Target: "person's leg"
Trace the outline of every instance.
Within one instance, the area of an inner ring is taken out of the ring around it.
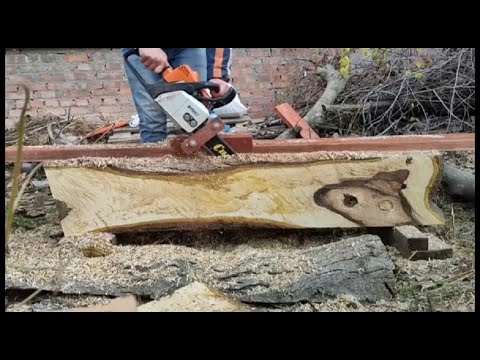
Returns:
[[[164,141],[167,135],[167,129],[166,125],[167,119],[166,115],[159,105],[147,92],[139,81],[125,64],[125,70],[130,86],[134,102],[140,121],[140,136],[142,143],[156,142],[160,142]],[[140,74],[146,83],[154,83],[159,81],[159,75],[145,67],[140,61],[138,56],[133,55],[128,58],[132,65]],[[123,54],[130,48],[123,48],[121,50]]]
[[[207,63],[206,48],[173,48],[168,50],[167,54],[169,61],[170,65],[174,68],[184,64],[188,65],[195,71],[199,72],[200,77],[200,81],[206,81],[207,73]]]

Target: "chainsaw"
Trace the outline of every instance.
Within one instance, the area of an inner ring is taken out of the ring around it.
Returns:
[[[124,54],[125,63],[147,92],[160,106],[171,120],[190,136],[182,142],[181,147],[186,154],[192,154],[203,147],[209,152],[216,156],[232,155],[236,153],[218,134],[224,130],[225,125],[219,117],[210,114],[210,110],[227,105],[235,99],[236,91],[232,86],[224,96],[217,98],[211,97],[209,90],[219,91],[219,85],[215,83],[206,81],[199,81],[199,74],[187,65],[182,65],[174,69],[170,67],[165,68],[160,74],[160,80],[153,84],[148,84],[129,61],[130,56],[135,55],[139,56],[138,49],[132,49]]]

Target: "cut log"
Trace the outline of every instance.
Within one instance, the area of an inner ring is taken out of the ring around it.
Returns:
[[[284,304],[306,301],[322,301],[342,294],[355,296],[358,300],[375,301],[391,298],[391,290],[395,288],[393,271],[394,267],[383,244],[378,236],[364,235],[321,246],[304,249],[270,249],[253,248],[243,243],[231,251],[211,250],[169,245],[125,246],[114,246],[111,253],[103,257],[90,258],[84,256],[80,249],[68,242],[39,238],[34,241],[26,237],[18,236],[12,238],[10,255],[6,260],[5,289],[40,289],[68,294],[84,294],[118,296],[129,294],[157,299],[170,295],[176,290],[196,280],[233,298],[247,303]]]
[[[273,155],[250,154],[227,157],[209,157],[187,158],[167,157],[156,159],[85,159],[47,163],[44,166],[54,199],[67,211],[61,223],[66,236],[95,231],[102,232],[121,232],[129,230],[216,227],[239,225],[288,228],[317,228],[386,227],[410,224],[426,225],[443,224],[443,217],[429,201],[430,194],[435,190],[440,170],[438,153],[401,153],[388,155],[376,153],[320,153]]]
[[[467,201],[471,202],[475,202],[475,175],[469,172],[460,169],[454,166],[449,164],[445,164],[443,168],[442,184],[444,185],[446,192],[453,196],[457,196],[462,198]]]

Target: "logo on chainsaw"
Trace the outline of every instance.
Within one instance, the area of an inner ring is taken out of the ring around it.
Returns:
[[[187,105],[187,107],[194,115],[198,116],[200,115],[191,105]]]
[[[222,155],[226,155],[228,154],[226,150],[224,145],[222,144],[218,144],[213,147],[213,149],[214,151]]]

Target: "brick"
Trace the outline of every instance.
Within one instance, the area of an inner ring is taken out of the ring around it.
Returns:
[[[71,71],[75,70],[77,65],[73,63],[66,63],[62,60],[61,64],[56,63],[48,65],[48,72],[51,73],[67,73]]]
[[[75,99],[74,102],[76,106],[87,106],[91,105],[90,100],[88,99]]]
[[[107,97],[103,98],[103,104],[106,105],[116,105],[118,102],[117,98],[113,97]]]
[[[70,107],[75,105],[75,100],[72,98],[61,98],[63,99],[59,99],[59,105],[62,107]]]
[[[120,96],[118,99],[119,104],[133,104],[133,99],[131,97],[127,96]]]
[[[25,97],[24,93],[19,91],[19,92],[14,93],[14,92],[5,93],[5,99],[8,100],[15,100],[24,99]]]
[[[270,75],[268,74],[261,74],[257,76],[257,81],[262,82],[268,82],[272,81],[272,79]]]
[[[58,107],[59,105],[59,101],[55,99],[49,99],[45,101],[45,106],[48,107]]]
[[[101,64],[83,63],[79,63],[79,64],[75,66],[75,69],[79,71],[104,71],[106,67],[105,68],[105,64]]]
[[[21,109],[24,105],[24,99],[20,100],[15,100],[15,108],[17,109]],[[28,103],[27,108],[31,108],[31,106],[32,100],[29,100],[29,105]]]
[[[59,62],[62,60],[63,60],[61,55],[55,54],[40,54],[38,60],[39,62],[44,63],[52,63]]]
[[[25,83],[32,82],[36,80],[36,76],[33,74],[21,74],[23,75],[13,74],[15,75],[11,75],[7,76],[7,78],[8,82],[13,83]]]
[[[136,109],[134,105],[132,103],[131,105],[125,104],[126,105],[122,105],[121,108],[122,112],[125,113],[129,114],[136,113]]]
[[[257,66],[262,65],[262,59],[258,58],[253,58],[248,57],[244,58],[241,58],[234,64],[240,67],[247,66]],[[232,72],[234,67],[232,64]]]
[[[108,71],[104,72],[100,72],[97,74],[97,78],[100,80],[117,79],[123,79],[124,77],[124,72],[122,71]]]
[[[272,90],[260,89],[253,89],[250,93],[250,95],[254,98],[265,97],[269,97],[273,96]]]
[[[68,90],[64,92],[67,97],[79,98],[86,97],[90,97],[91,93],[91,91],[87,90]]]
[[[256,83],[257,81],[257,80],[256,76],[244,76],[243,78],[242,76],[243,82],[248,83]]]
[[[17,68],[14,66],[7,66],[6,64],[5,69],[5,73],[8,74],[13,74],[15,73]]]
[[[119,112],[120,107],[118,106],[99,106],[98,108],[97,106],[97,111],[101,113],[112,113]]]
[[[20,73],[44,73],[48,72],[48,66],[46,65],[40,65],[34,64],[36,65],[20,65],[17,67],[17,71]]]
[[[84,115],[89,114],[94,112],[94,110],[92,108],[88,107],[72,107],[70,110],[70,115],[74,116],[75,115]]]
[[[67,75],[67,79],[70,80],[94,80],[95,78],[96,73],[92,72],[79,72],[73,71],[75,72],[71,72]]]
[[[270,56],[270,48],[254,48],[250,49],[247,49],[247,52],[248,56],[259,57],[266,56]]]
[[[7,85],[6,83],[5,87],[5,91],[6,93],[11,92],[15,92],[19,91],[19,86],[17,85]]]
[[[5,60],[6,64],[24,64],[28,62],[28,59],[26,55],[22,54],[9,54],[5,56]]]
[[[73,88],[73,84],[72,83],[64,82],[54,82],[50,83],[47,83],[46,85],[46,89],[49,90],[68,90]]]
[[[31,94],[33,94],[33,97],[38,98],[46,99],[51,98],[55,98],[56,96],[56,95],[55,91],[35,91]]]
[[[66,54],[64,57],[66,62],[88,62],[89,60],[89,59],[88,55],[84,53],[85,54]]]
[[[113,96],[118,94],[119,90],[118,89],[114,89],[103,88],[99,89],[93,89],[91,92],[93,97],[94,96]]]
[[[47,83],[33,83],[29,85],[31,91],[47,91]]]
[[[99,106],[103,105],[103,99],[100,97],[93,97],[90,99],[88,99],[88,103],[93,106]]]
[[[264,60],[263,61],[264,66],[271,65],[277,65],[283,63],[284,61],[282,57],[274,56],[271,57],[262,59]]]
[[[9,110],[17,109],[16,108],[16,101],[12,100],[5,100],[5,111],[7,114]]]
[[[61,73],[53,73],[49,74],[40,74],[38,78],[41,81],[63,81],[67,80],[65,74]]]
[[[120,95],[129,96],[131,95],[131,89],[129,88],[122,87],[124,88],[120,88],[119,93]]]
[[[38,114],[47,114],[51,115],[52,114],[58,116],[64,116],[67,114],[67,110],[66,108],[58,107],[59,108],[54,108],[42,109],[38,110]]]
[[[106,65],[106,69],[109,70],[123,70],[124,68],[124,67],[123,63],[122,63],[118,62],[120,63],[107,63]]]
[[[39,100],[33,100],[29,102],[29,105],[33,108],[40,108],[45,106],[45,100],[37,99]]]
[[[19,118],[21,114],[22,110],[20,109],[16,109],[14,110],[10,110],[8,113],[9,118]]]

